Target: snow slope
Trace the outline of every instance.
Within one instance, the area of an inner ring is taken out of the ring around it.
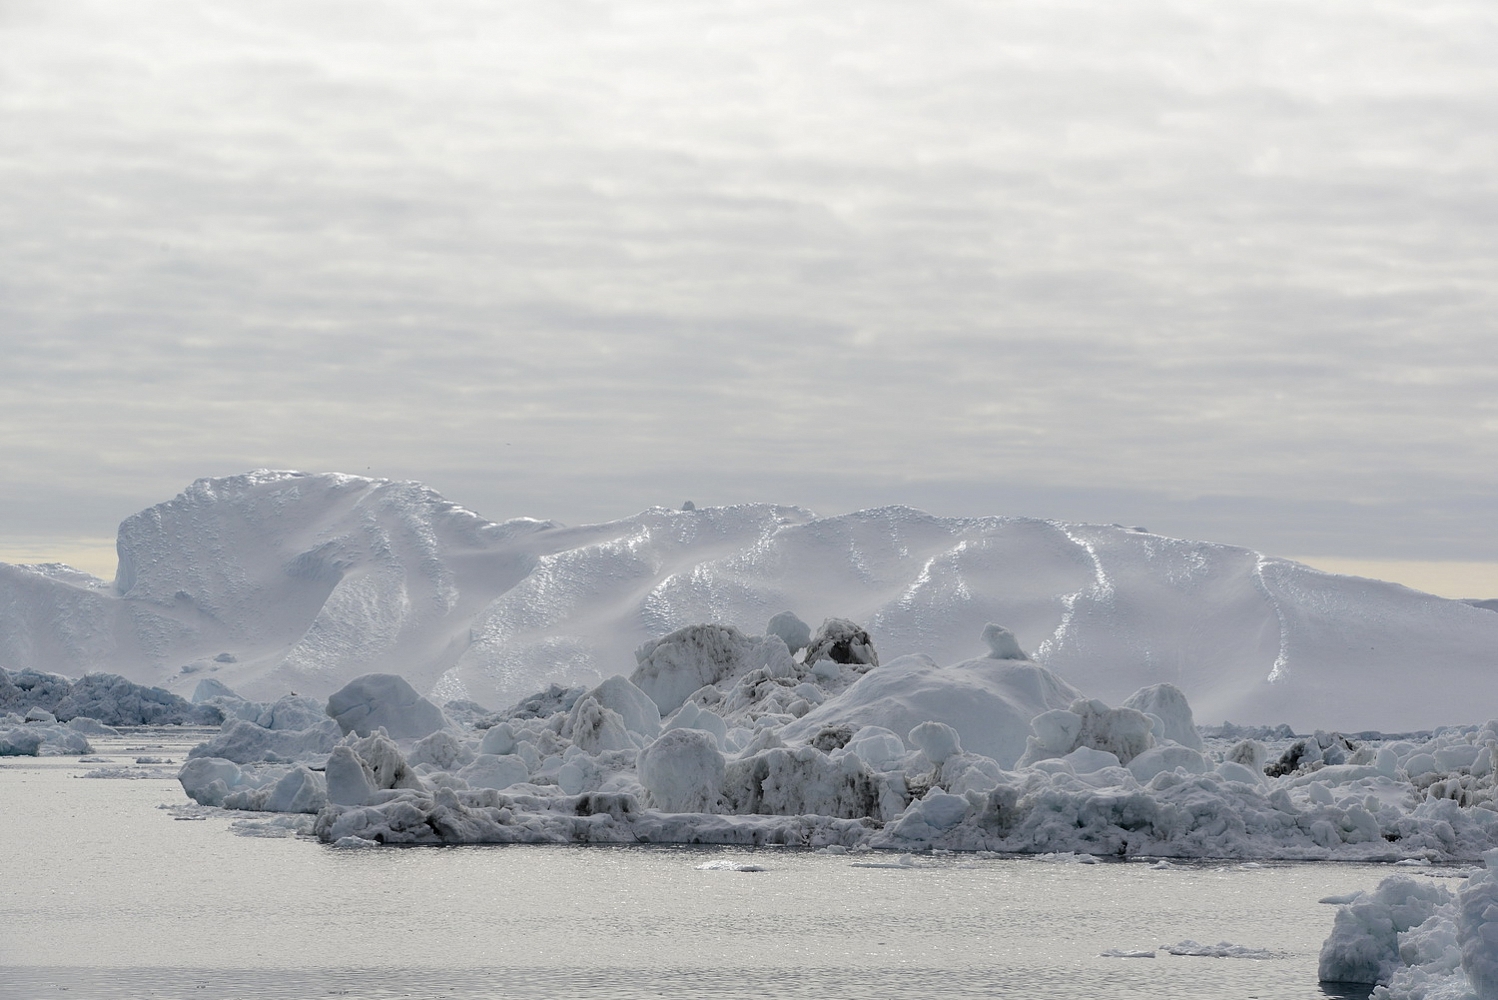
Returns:
[[[717,620],[760,635],[772,614],[790,609],[812,624],[836,615],[865,624],[884,663],[910,653],[953,664],[980,655],[985,623],[1005,624],[1033,657],[1079,689],[1114,705],[1143,686],[1169,681],[1187,693],[1199,721],[1398,731],[1487,719],[1498,699],[1498,614],[1386,583],[1330,574],[1240,548],[1165,538],[1134,529],[1004,517],[953,520],[898,506],[821,519],[801,508],[761,504],[682,511],[654,508],[611,523],[576,527],[525,519],[492,524],[417,483],[263,470],[228,478],[198,480],[179,496],[126,519],[119,532],[120,564],[114,586],[63,566],[0,566],[0,665],[77,675],[102,669],[186,695],[210,675],[252,699],[271,700],[290,690],[322,699],[361,673],[396,672],[439,702],[464,697],[499,708],[554,682],[589,685],[634,669],[636,647],[684,625]]]

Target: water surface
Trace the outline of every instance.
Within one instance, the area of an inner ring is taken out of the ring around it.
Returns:
[[[869,859],[782,849],[502,846],[341,851],[302,839],[239,837],[221,812],[204,821],[179,821],[172,809],[186,802],[175,780],[82,778],[95,767],[133,765],[137,753],[183,759],[180,735],[150,733],[99,744],[115,765],[61,758],[0,760],[0,827],[6,891],[0,899],[0,997],[538,997],[605,996],[624,998],[729,997],[1325,998],[1315,976],[1316,956],[1334,913],[1319,897],[1373,886],[1393,869],[1380,865],[1191,863],[1160,871],[1141,861],[1088,865],[956,855],[918,857],[918,867],[856,867]],[[1181,957],[1105,958],[1104,950],[1149,950],[1186,940],[1232,943],[1274,953],[1263,960]],[[753,863],[766,871],[701,870],[699,864],[727,859]]]

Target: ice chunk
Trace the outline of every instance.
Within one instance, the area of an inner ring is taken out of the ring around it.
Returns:
[[[684,728],[701,730],[712,734],[721,749],[728,747],[728,733],[725,721],[715,713],[688,700],[677,712],[666,726],[667,730]]]
[[[400,788],[421,789],[423,785],[393,741],[381,733],[377,732],[367,737],[359,738],[352,735],[346,737],[341,745],[351,748],[369,768],[376,789],[396,789]]]
[[[118,675],[103,673],[87,674],[72,684],[66,695],[56,702],[51,711],[60,719],[66,720],[78,715],[85,715],[115,726],[136,725],[218,724],[224,720],[223,713],[211,705],[193,705],[180,697],[161,688],[138,684]]]
[[[304,766],[297,766],[288,772],[274,784],[260,806],[264,811],[303,813],[316,813],[328,802],[324,774],[316,773]]]
[[[1488,852],[1485,856],[1489,864],[1488,871],[1472,877],[1459,893],[1459,914],[1457,924],[1457,936],[1461,951],[1461,965],[1479,1000],[1498,1000],[1498,874],[1493,870],[1498,864],[1498,852]]]
[[[229,792],[247,784],[246,777],[240,767],[232,761],[211,757],[198,757],[187,761],[180,770],[178,778],[185,794],[194,801],[203,805],[220,806]],[[257,787],[258,783],[252,779],[248,780],[249,787]]]
[[[288,694],[261,711],[253,721],[262,728],[280,730],[299,730],[312,728],[318,725],[327,717],[322,705],[313,699],[292,694]]]
[[[516,744],[516,738],[514,728],[509,722],[501,722],[487,730],[480,743],[479,752],[483,754],[496,755],[507,755],[514,752]]]
[[[628,679],[654,701],[660,713],[668,714],[676,710],[694,691],[741,676],[756,668],[767,667],[776,676],[793,676],[797,669],[785,644],[778,636],[748,637],[732,625],[700,624],[685,627],[643,645],[636,652],[637,668]]]
[[[875,770],[885,770],[900,763],[908,753],[905,744],[896,733],[878,726],[864,726],[857,730],[845,745],[846,750],[857,755]]]
[[[1117,756],[1109,752],[1084,746],[1072,751],[1062,759],[1071,765],[1074,772],[1079,775],[1091,774],[1107,768],[1121,766]],[[1137,763],[1138,758],[1130,764]]]
[[[814,664],[820,660],[827,659],[840,664],[857,664],[875,667],[879,665],[878,657],[867,631],[852,621],[839,618],[830,618],[825,620],[811,640],[805,659],[807,664]]]
[[[1330,936],[1325,940],[1318,959],[1318,976],[1322,982],[1388,983],[1400,964],[1398,936],[1430,918],[1438,908],[1451,903],[1452,895],[1445,887],[1400,876],[1384,879],[1372,893],[1364,893],[1338,909]]]
[[[377,789],[372,769],[349,746],[343,745],[334,748],[327,761],[325,772],[327,798],[329,802],[340,805],[361,806],[369,802]]]
[[[1225,760],[1217,765],[1217,772],[1225,779],[1251,785],[1262,785],[1265,779],[1262,771],[1253,769],[1235,761]]]
[[[93,749],[83,734],[74,730],[70,726],[54,723],[32,722],[8,727],[0,721],[0,756],[34,756],[79,755],[92,753]],[[12,715],[9,719],[18,719]]]
[[[866,673],[838,697],[832,698],[781,731],[786,740],[806,739],[827,725],[847,724],[859,729],[869,724],[903,734],[925,721],[938,720],[957,731],[963,749],[992,758],[1001,766],[1011,767],[1024,751],[1031,719],[1049,709],[1064,707],[1077,699],[1076,690],[1044,667],[1024,661],[1000,660],[984,657],[941,668],[925,656],[905,656]]]
[[[917,804],[914,804],[907,815],[918,814],[923,821],[938,831],[952,829],[970,813],[971,805],[965,796],[951,794],[933,787]]]
[[[857,755],[843,753],[834,758],[809,745],[792,747],[774,747],[744,756],[727,763],[723,780],[723,791],[730,811],[737,814],[760,813],[776,815],[810,814],[851,819],[881,816],[881,782]],[[680,730],[673,732],[691,733],[695,730]]]
[[[244,764],[256,761],[289,761],[328,753],[340,738],[339,728],[334,720],[324,719],[316,727],[304,730],[268,730],[246,721],[235,719],[226,723],[218,735],[189,751],[189,757],[217,757]]]
[[[1192,711],[1184,694],[1172,684],[1162,683],[1141,688],[1122,703],[1122,707],[1134,709],[1159,719],[1162,725],[1158,736],[1199,751],[1203,749],[1203,741],[1195,726]]]
[[[106,725],[99,720],[85,716],[76,716],[67,723],[69,728],[84,735],[105,736],[118,736],[120,731],[110,726]]]
[[[1029,657],[1021,648],[1016,637],[1008,628],[990,622],[985,627],[982,634],[983,641],[989,647],[989,658],[1028,661]]]
[[[529,779],[529,769],[522,758],[514,754],[498,755],[485,753],[477,756],[473,762],[460,770],[458,774],[471,788],[482,788],[505,789]]]
[[[1187,939],[1174,945],[1161,946],[1161,950],[1171,955],[1184,956],[1265,960],[1285,957],[1280,953],[1270,950],[1247,947],[1225,942],[1208,945]]]
[[[1131,708],[1110,708],[1099,700],[1078,699],[1066,710],[1055,710],[1039,714],[1029,723],[1034,735],[1029,738],[1020,765],[1027,766],[1048,758],[1062,757],[1083,746],[1112,753],[1124,766],[1153,744],[1152,724],[1148,716]]]
[[[934,764],[939,766],[949,758],[962,752],[959,734],[950,726],[936,721],[926,721],[913,728],[908,735],[909,742],[918,749]]]
[[[190,700],[194,704],[204,704],[215,698],[223,698],[244,700],[226,684],[215,678],[202,678],[196,685]]]
[[[605,707],[593,695],[586,695],[574,705],[563,731],[577,746],[592,754],[608,751],[634,749],[636,745],[620,714],[612,709]]]
[[[443,729],[432,733],[418,741],[407,755],[407,761],[413,767],[426,764],[444,771],[454,771],[472,762],[476,755],[473,749],[450,730]]]
[[[637,771],[649,803],[657,808],[670,812],[713,812],[721,810],[726,763],[713,735],[698,729],[671,729],[640,751],[637,760]]]
[[[661,732],[661,715],[658,707],[650,696],[625,677],[616,675],[607,679],[589,693],[599,704],[618,713],[627,730],[652,739]]]
[[[326,713],[337,722],[343,734],[370,735],[374,730],[383,728],[393,739],[421,738],[449,724],[437,706],[417,693],[405,679],[396,674],[362,674],[329,697]]]
[[[696,865],[694,870],[707,871],[728,871],[752,873],[768,871],[765,867],[760,865],[746,862],[739,862],[727,860],[715,860]]]
[[[1182,745],[1169,743],[1150,748],[1140,753],[1126,765],[1140,783],[1147,782],[1162,771],[1170,771],[1180,767],[1190,774],[1201,774],[1213,769],[1211,763],[1196,751]]]
[[[811,642],[811,633],[810,626],[790,611],[783,611],[771,617],[766,628],[766,635],[778,636],[793,655],[808,648]]]

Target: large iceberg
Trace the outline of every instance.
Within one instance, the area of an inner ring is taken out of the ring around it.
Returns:
[[[1171,725],[1169,704],[1122,705],[1134,692],[1168,683],[1186,695],[1199,721],[1401,732],[1482,718],[1452,718],[1451,689],[1466,693],[1459,706],[1498,703],[1498,676],[1491,669],[1498,614],[1384,583],[1328,574],[1240,548],[1167,538],[1134,529],[1014,517],[944,518],[900,506],[821,518],[802,508],[765,504],[685,510],[654,508],[610,523],[570,527],[529,519],[491,523],[420,485],[342,475],[262,470],[196,482],[178,496],[127,518],[118,531],[119,569],[113,584],[57,568],[0,565],[0,663],[12,671],[59,671],[73,677],[103,669],[140,684],[188,696],[202,680],[220,680],[252,701],[271,702],[290,690],[321,701],[362,673],[401,674],[424,698],[504,705],[550,686],[591,688],[628,665],[641,645],[706,621],[784,648],[829,675],[843,669],[924,654],[937,664],[959,664],[1004,639],[1000,660],[1025,655],[1109,706],[1135,708]],[[1430,685],[1412,663],[1438,666],[1445,682]],[[1003,621],[1009,635],[979,638],[989,621]],[[667,714],[686,691],[657,692]]]

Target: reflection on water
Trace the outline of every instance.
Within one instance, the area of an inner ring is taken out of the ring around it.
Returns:
[[[1377,884],[1386,866],[1186,864],[1164,871],[1139,862],[1083,865],[960,856],[922,858],[916,868],[854,868],[851,859],[799,851],[672,847],[471,847],[339,851],[307,841],[235,837],[226,817],[184,824],[161,807],[185,802],[175,781],[76,778],[99,763],[0,760],[0,844],[5,845],[7,890],[0,898],[0,997],[495,997],[770,997],[1283,998],[1366,997],[1367,989],[1319,987],[1314,963],[1334,911],[1315,899]],[[1268,950],[1283,957],[1261,960],[1178,957],[1103,958],[1103,950],[1147,951],[1188,939]],[[700,870],[713,858],[752,860],[766,872]]]

